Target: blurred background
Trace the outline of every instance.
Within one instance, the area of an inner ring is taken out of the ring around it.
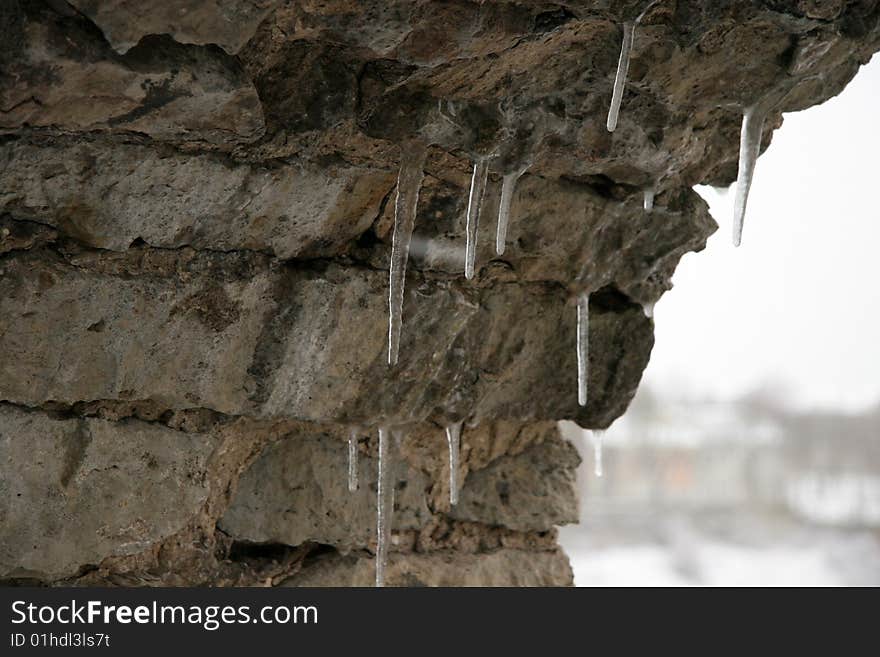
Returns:
[[[560,529],[560,540],[571,559],[576,585],[880,585],[880,220],[877,112],[880,105],[880,58],[873,59],[838,97],[806,111],[787,115],[768,150],[758,160],[740,249],[731,246],[733,191],[698,187],[720,227],[703,252],[685,255],[674,277],[675,286],[654,309],[656,344],[640,390],[626,415],[601,436],[562,422],[563,432],[580,450],[581,524]],[[603,477],[594,474],[595,443],[602,441]]]

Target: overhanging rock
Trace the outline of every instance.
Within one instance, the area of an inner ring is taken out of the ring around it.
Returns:
[[[637,25],[616,130],[605,128],[625,22],[633,21],[648,2],[369,1],[67,2],[34,0],[0,5],[0,338],[0,520],[0,577],[16,582],[116,584],[365,584],[374,578],[377,426],[390,425],[400,432],[394,478],[398,505],[386,578],[389,584],[569,584],[572,576],[552,528],[577,518],[573,479],[577,458],[555,429],[560,418],[603,429],[625,411],[651,354],[654,323],[643,313],[663,294],[682,254],[701,249],[716,226],[692,185],[734,182],[743,109],[772,97],[760,142],[765,148],[784,111],[803,109],[837,95],[880,45],[878,2],[737,1],[722,3],[659,0]],[[387,367],[389,267],[401,146],[427,147],[404,294],[400,363]],[[479,160],[488,162],[488,182],[475,242],[475,277],[463,278],[470,173]],[[577,296],[590,293],[588,404],[579,407],[575,357]],[[449,504],[449,461],[444,427],[463,420],[458,506]],[[494,249],[503,177],[525,170],[512,192],[504,255]],[[354,430],[361,487],[348,493],[346,441]],[[651,213],[642,209],[646,190],[655,199]]]

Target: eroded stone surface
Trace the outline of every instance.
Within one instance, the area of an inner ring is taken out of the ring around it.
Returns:
[[[0,398],[31,406],[52,400],[70,404],[87,399],[148,399],[172,409],[203,407],[230,414],[330,422],[348,421],[374,426],[386,420],[404,424],[432,417],[511,418],[523,420],[570,418],[595,426],[607,426],[629,403],[650,353],[651,324],[639,307],[613,294],[595,296],[592,314],[591,403],[585,410],[577,406],[573,358],[575,314],[563,289],[543,284],[500,284],[479,290],[447,279],[412,280],[408,289],[400,366],[390,371],[386,364],[385,273],[334,265],[313,268],[273,267],[264,256],[134,249],[112,258],[101,252],[75,249],[67,251],[28,251],[0,263],[0,349],[11,356],[0,363]]]
[[[571,586],[573,577],[568,560],[561,550],[536,552],[523,550],[504,549],[482,554],[435,553],[431,554],[391,554],[386,570],[386,586]],[[283,582],[282,586],[372,586],[375,577],[373,559],[366,555],[341,556],[333,554],[318,559],[306,565],[301,573]]]
[[[90,418],[57,419],[39,411],[27,412],[2,403],[0,409],[0,523],[4,527],[0,544],[0,578],[29,577],[53,579],[72,575],[85,566],[98,564],[107,557],[139,553],[184,528],[209,497],[204,473],[214,446],[210,438],[200,434],[186,434],[138,421],[116,423]]]
[[[212,143],[250,141],[263,134],[263,113],[256,90],[236,60],[215,49],[180,44],[161,34],[147,38],[125,55],[115,54],[96,27],[64,3],[45,4],[38,1],[9,4],[0,14],[0,26],[6,36],[0,50],[3,67],[0,78],[0,130],[7,131],[33,126],[79,131],[104,130],[133,131],[168,140],[202,140]]]
[[[504,456],[488,467],[470,474],[460,493],[459,503],[451,509],[450,516],[457,519],[502,526],[519,531],[546,531],[557,525],[576,523],[578,519],[578,506],[575,492],[575,470],[580,460],[572,444],[558,440],[554,440],[534,446],[515,456]]]
[[[541,431],[527,433],[525,440],[541,441],[514,455],[500,457],[484,468],[477,454],[495,432],[492,427],[479,427],[466,433],[463,459],[465,470],[461,479],[460,505],[450,510],[443,500],[432,499],[431,488],[448,478],[448,465],[435,457],[446,452],[444,432],[424,426],[416,428],[405,438],[400,452],[394,449],[395,507],[392,529],[398,533],[425,531],[437,521],[432,514],[439,509],[451,518],[524,532],[547,532],[556,525],[577,521],[574,471],[580,461],[573,447],[560,439],[555,429],[546,441]],[[278,543],[296,545],[310,541],[334,546],[342,551],[374,547],[377,467],[374,435],[360,436],[359,490],[353,493],[347,490],[347,446],[338,429],[319,432],[308,424],[267,449],[240,479],[238,493],[218,526],[233,539],[255,543]]]
[[[22,141],[0,145],[0,209],[17,217],[51,224],[86,245],[124,251],[136,240],[167,249],[184,246],[223,251],[247,249],[267,252],[282,258],[337,255],[353,240],[369,228],[394,184],[391,174],[348,167],[323,168],[279,165],[272,166],[236,165],[225,158],[208,154],[191,156],[135,144],[72,143],[35,145]]]
[[[360,445],[367,470],[379,421],[407,424],[401,451],[409,469],[389,578],[395,584],[569,584],[572,576],[548,526],[573,518],[572,451],[559,441],[553,421],[571,417],[584,427],[605,427],[625,410],[651,353],[652,325],[639,308],[664,293],[681,254],[702,248],[714,225],[691,185],[731,183],[735,175],[741,111],[769,92],[790,89],[766,123],[765,147],[783,112],[806,108],[837,94],[880,45],[880,3],[797,0],[658,3],[639,26],[617,131],[604,129],[624,21],[638,14],[645,2],[567,1],[560,4],[409,0],[92,2],[93,0],[0,2],[0,385],[2,450],[0,485],[24,488],[27,506],[4,494],[4,513],[18,524],[28,508],[39,520],[19,536],[59,536],[58,546],[27,547],[1,536],[0,560],[7,577],[92,584],[190,584],[371,583],[369,489],[354,510],[336,507],[343,485],[346,424],[370,425]],[[430,142],[407,284],[400,368],[385,366],[387,267],[399,144],[415,137]],[[492,155],[490,185],[478,235],[478,276],[462,281],[464,211],[473,159]],[[576,405],[573,294],[591,290],[591,397],[585,411]],[[500,174],[532,163],[516,190],[506,254],[492,253]],[[463,419],[460,506],[450,511],[443,425]],[[74,429],[93,433],[82,458],[96,466],[82,482],[65,470]],[[641,190],[654,183],[659,191],[653,214],[641,211]],[[141,491],[164,483],[155,500],[179,491],[162,512]],[[160,473],[142,467],[147,442],[160,452]],[[232,502],[228,518],[240,523],[231,536],[215,526]],[[115,496],[111,511],[95,511],[102,494]]]
[[[169,34],[179,43],[217,44],[233,55],[252,37],[260,22],[279,4],[280,0],[211,0],[207,2],[193,2],[189,0],[162,0],[158,2],[145,2],[141,0],[69,0],[71,4],[93,20],[117,51],[124,53],[146,36],[154,34]]]
[[[734,179],[741,109],[796,75],[800,81],[778,110],[798,110],[837,94],[880,44],[877,2],[853,3],[844,12],[838,3],[783,2],[761,3],[739,0],[721,5],[692,2],[661,2],[646,16],[637,33],[619,125],[613,136],[604,128],[621,39],[620,24],[645,8],[643,2],[567,2],[561,5],[373,0],[355,5],[341,1],[284,5],[266,19],[251,42],[241,52],[244,63],[262,94],[269,133],[284,134],[284,153],[336,151],[351,144],[352,157],[388,158],[379,142],[366,147],[362,140],[342,139],[354,125],[373,140],[398,142],[415,134],[427,134],[449,149],[485,154],[499,148],[503,163],[516,161],[523,142],[534,144],[533,171],[543,175],[574,177],[600,176],[638,187],[660,179],[662,186],[729,183]],[[438,104],[453,102],[455,126],[442,115]],[[778,113],[766,126],[779,125]],[[298,27],[300,39],[287,39]]]
[[[347,487],[347,444],[318,433],[291,434],[266,450],[241,478],[237,495],[218,526],[237,540],[259,543],[278,543],[297,545],[310,541],[335,546],[343,550],[375,544],[375,522],[377,471],[376,459],[363,454],[359,459],[359,490],[351,494]],[[399,529],[419,529],[427,523],[431,515],[426,499],[427,477],[399,458],[395,465],[397,478],[402,482],[395,489],[394,528]]]

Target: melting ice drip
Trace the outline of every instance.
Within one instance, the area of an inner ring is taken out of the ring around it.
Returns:
[[[456,505],[458,502],[458,477],[460,450],[460,438],[462,426],[462,420],[447,426],[445,430],[447,438],[449,453],[449,493],[450,505]]]
[[[592,437],[594,456],[594,475],[597,477],[603,477],[603,443],[604,431],[600,430],[594,430],[592,433]]]
[[[466,221],[466,244],[465,275],[466,279],[472,279],[474,275],[476,252],[478,221],[482,202],[485,191],[488,173],[488,158],[482,157],[475,161],[473,171],[468,202]]]
[[[577,340],[576,344],[577,354],[578,396],[578,402],[580,406],[586,406],[588,393],[589,359],[589,292],[584,292],[579,295],[577,302]]]
[[[375,585],[383,588],[385,580],[385,572],[393,510],[393,498],[394,494],[392,476],[393,467],[390,454],[390,430],[386,427],[379,427],[378,467],[377,523],[377,543],[375,573]]]
[[[355,492],[358,487],[358,428],[352,428],[348,440],[348,491]]]
[[[416,214],[419,192],[423,176],[423,169],[428,149],[424,142],[414,141],[404,144],[401,148],[401,161],[398,179],[389,278],[389,321],[388,344],[388,363],[392,366],[398,363],[401,331],[406,269]]]
[[[734,208],[733,233],[733,244],[738,247],[741,243],[744,220],[749,193],[753,179],[756,162],[760,152],[764,124],[769,112],[782,103],[799,82],[817,78],[822,79],[822,74],[788,78],[782,85],[770,91],[751,106],[744,108],[741,129],[737,184]]]
[[[645,189],[643,193],[643,203],[644,211],[649,213],[653,211],[654,206],[654,202],[656,191],[655,186],[650,187]]]
[[[516,184],[519,179],[531,165],[529,165],[519,170],[503,175],[496,236],[496,251],[497,255],[503,255],[506,247],[506,239],[509,223],[512,200]]]
[[[617,127],[619,112],[627,78],[635,30],[647,13],[660,0],[654,0],[641,12],[633,22],[623,22],[623,38],[613,90],[612,99],[606,125],[608,131],[613,132]]]
[[[737,185],[734,210],[733,233],[733,244],[738,247],[741,243],[745,212],[757,158],[759,154],[766,112],[764,108],[753,106],[744,110],[741,131]]]

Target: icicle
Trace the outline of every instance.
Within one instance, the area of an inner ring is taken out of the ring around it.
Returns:
[[[390,435],[388,427],[379,427],[378,469],[377,522],[377,542],[375,574],[376,578],[375,582],[377,587],[383,587],[392,519],[393,507],[393,495],[392,466],[389,447]]]
[[[388,344],[388,364],[394,366],[398,361],[401,330],[406,270],[417,207],[420,186],[423,178],[423,169],[427,151],[426,145],[422,142],[411,142],[401,146],[401,161],[398,179],[389,277],[389,321]]]
[[[645,189],[644,192],[643,205],[645,212],[651,213],[654,206],[654,200],[656,192],[656,188],[652,186]]]
[[[352,428],[348,440],[348,491],[355,492],[358,487],[358,449],[357,445],[358,437],[358,429]]]
[[[468,280],[473,278],[476,253],[477,233],[480,209],[485,190],[488,173],[488,158],[480,158],[475,161],[473,171],[468,203],[466,222],[466,249],[465,276]]]
[[[445,430],[447,438],[449,453],[449,483],[450,505],[456,505],[458,501],[458,478],[460,447],[460,436],[463,421],[460,421],[447,426]]]
[[[589,293],[585,292],[579,295],[577,303],[577,362],[578,384],[578,402],[580,406],[586,406],[587,402],[589,366]]]
[[[594,463],[594,475],[601,478],[603,475],[603,454],[602,452],[604,431],[596,430],[593,433]]]
[[[607,119],[606,127],[609,132],[613,132],[617,128],[618,117],[627,76],[635,28],[635,23],[629,22],[623,23],[623,37],[616,76],[614,83],[612,99]]]
[[[649,302],[643,305],[643,309],[644,315],[648,318],[653,318],[654,314],[655,302]]]
[[[760,148],[765,114],[754,107],[744,109],[742,123],[737,184],[735,200],[733,230],[733,246],[739,246],[741,242],[744,218],[748,198],[756,162]]]
[[[506,174],[503,177],[496,236],[496,253],[503,256],[506,246],[506,239],[510,216],[511,203],[515,187],[518,180],[528,168],[528,166],[520,170]]]
[[[613,90],[613,94],[606,125],[609,132],[613,132],[617,126],[620,107],[627,77],[635,31],[635,27],[640,24],[645,15],[657,4],[659,0],[652,0],[636,18],[633,22],[623,22],[623,38]]]

